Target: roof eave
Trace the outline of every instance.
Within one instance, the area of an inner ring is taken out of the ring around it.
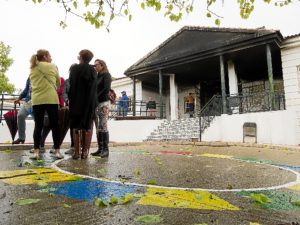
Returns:
[[[233,43],[220,48],[220,47],[213,49],[208,50],[194,54],[185,56],[178,57],[164,62],[158,62],[154,64],[140,68],[134,69],[134,65],[127,69],[124,74],[129,77],[138,75],[163,69],[173,66],[209,58],[228,53],[261,45],[265,45],[271,43],[275,43],[278,47],[284,39],[279,31],[262,36],[237,43]]]

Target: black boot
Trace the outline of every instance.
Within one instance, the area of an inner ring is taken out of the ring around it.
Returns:
[[[18,139],[12,142],[12,144],[21,144],[19,143],[24,144],[25,140],[18,138]]]
[[[103,139],[103,149],[101,153],[100,152],[100,157],[103,158],[108,157],[109,155],[109,146],[108,148],[109,140],[109,132],[104,132],[102,133]]]
[[[98,150],[95,152],[90,154],[93,156],[100,156],[101,153],[103,149],[103,132],[97,132],[97,138],[98,146]]]

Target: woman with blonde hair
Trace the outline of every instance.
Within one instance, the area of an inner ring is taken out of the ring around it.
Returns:
[[[39,159],[40,146],[45,112],[47,112],[50,126],[52,133],[55,151],[55,157],[58,159],[64,158],[63,157],[60,152],[60,134],[58,122],[58,115],[59,101],[57,91],[60,85],[60,79],[57,67],[51,63],[52,59],[49,51],[43,49],[39,49],[37,53],[32,56],[30,61],[31,65],[30,67],[31,95],[33,110],[35,124],[33,137],[34,139],[34,157],[31,158]]]

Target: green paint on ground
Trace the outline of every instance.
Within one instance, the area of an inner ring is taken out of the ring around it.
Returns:
[[[13,151],[9,149],[4,150],[0,151],[0,153],[2,153],[11,154]]]
[[[127,152],[126,150],[126,153],[135,154],[151,154],[147,151],[141,150],[132,150]]]
[[[265,208],[279,210],[300,210],[300,206],[294,203],[300,201],[300,194],[294,192],[282,191],[277,190],[275,191],[268,191],[252,192],[242,191],[237,194],[241,196],[249,198],[253,200],[254,204],[261,208]]]
[[[144,216],[139,216],[134,219],[137,222],[145,224],[154,224],[159,223],[163,221],[163,218],[160,217],[160,215],[142,215]]]
[[[40,201],[40,199],[25,199],[21,198],[23,199],[18,199],[16,202],[16,204],[22,206],[23,205],[27,205],[36,203]]]
[[[236,158],[236,157],[234,158],[242,161],[253,162],[265,164],[275,164],[275,162],[271,160],[266,160],[254,158],[248,157]]]

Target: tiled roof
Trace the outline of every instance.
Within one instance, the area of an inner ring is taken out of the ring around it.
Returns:
[[[248,40],[252,40],[257,38],[271,34],[278,34],[282,38],[281,33],[277,30],[270,30],[263,27],[255,29],[233,28],[206,27],[192,26],[185,26],[178,31],[161,44],[146,55],[126,70],[125,74],[133,70],[144,68],[151,65],[151,66],[161,62],[165,62],[172,59],[185,57],[189,55],[198,54],[202,52],[206,52],[226,46],[243,42]]]
[[[290,39],[291,38],[300,37],[300,33],[296,34],[283,37],[285,38],[283,39]]]

